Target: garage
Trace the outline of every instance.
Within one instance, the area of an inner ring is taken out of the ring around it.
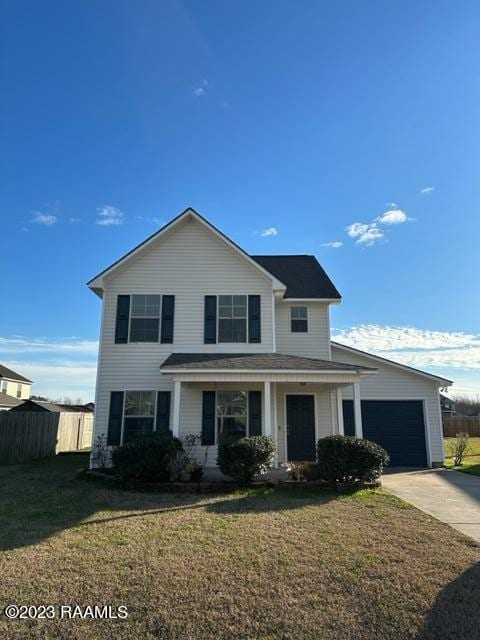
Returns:
[[[363,437],[381,445],[389,454],[391,459],[390,466],[405,467],[427,467],[427,461],[423,401],[419,400],[362,400],[361,405],[363,432]],[[345,435],[354,435],[354,413],[352,400],[343,400],[343,406]]]

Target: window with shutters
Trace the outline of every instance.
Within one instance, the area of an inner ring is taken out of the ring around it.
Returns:
[[[308,308],[305,306],[293,306],[290,308],[291,328],[291,332],[297,333],[301,333],[308,332]]]
[[[218,301],[218,342],[223,343],[242,343],[247,342],[247,295],[220,295]]]
[[[129,342],[159,342],[160,314],[160,295],[131,295],[131,302],[130,325],[130,331]]]
[[[226,435],[240,438],[247,435],[248,413],[248,404],[247,399],[248,395],[246,391],[228,391],[217,391],[217,441],[222,435]]]
[[[139,436],[153,431],[155,410],[155,391],[125,391],[125,397],[124,420],[124,432],[123,443],[129,442]]]

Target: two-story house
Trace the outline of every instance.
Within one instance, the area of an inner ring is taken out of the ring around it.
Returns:
[[[21,404],[25,400],[29,399],[31,389],[32,381],[10,369],[5,366],[0,364],[0,410],[9,410],[14,407]]]
[[[448,380],[330,341],[329,305],[340,303],[342,297],[315,258],[307,255],[250,256],[191,208],[187,210],[90,281],[87,285],[103,300],[95,409],[95,437],[104,434],[112,447],[127,442],[139,433],[170,429],[179,437],[192,433],[201,434],[200,457],[208,446],[208,465],[215,466],[218,440],[224,432],[249,435],[260,434],[270,435],[276,443],[276,463],[291,460],[314,460],[316,439],[330,434],[347,433],[377,441],[389,451],[394,466],[425,466],[443,463],[443,444],[439,389],[452,383]]]

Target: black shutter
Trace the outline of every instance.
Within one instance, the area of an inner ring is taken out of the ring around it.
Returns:
[[[262,403],[261,399],[262,395],[260,391],[251,391],[248,393],[249,411],[249,436],[262,435]]]
[[[214,445],[215,441],[215,415],[216,411],[215,402],[215,391],[204,391],[203,394],[202,421],[202,438],[201,445]]]
[[[217,296],[207,295],[205,296],[204,317],[204,344],[212,344],[216,343],[217,313]]]
[[[170,425],[170,407],[171,393],[168,391],[159,391],[157,395],[156,427],[156,431],[163,432],[169,431]]]
[[[130,310],[130,295],[117,295],[117,302],[116,326],[115,331],[115,343],[128,343],[129,314]]]
[[[173,343],[174,321],[174,310],[175,296],[171,295],[163,295],[162,300],[162,311],[161,334],[161,343]]]
[[[260,310],[261,308],[260,295],[248,295],[248,339],[249,343],[261,343],[261,315]]]
[[[124,391],[111,391],[110,405],[108,427],[107,445],[112,446],[116,446],[120,445],[122,425],[123,407]]]

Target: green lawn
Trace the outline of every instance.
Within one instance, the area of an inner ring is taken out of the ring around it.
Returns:
[[[480,475],[480,437],[469,437],[469,449],[461,467],[454,467],[452,456],[456,439],[453,437],[449,437],[445,439],[445,452],[446,456],[445,461],[445,466],[449,468],[454,468],[457,470],[474,475]]]
[[[0,639],[149,639],[376,640],[434,640],[477,637],[480,621],[480,573],[477,567],[480,547],[471,540],[382,491],[363,491],[349,497],[322,490],[260,489],[206,497],[126,492],[87,480],[75,479],[75,469],[85,462],[85,456],[63,456],[18,466],[0,467],[0,611],[8,604],[126,605],[130,614],[126,621],[57,620],[9,620],[0,614]]]

